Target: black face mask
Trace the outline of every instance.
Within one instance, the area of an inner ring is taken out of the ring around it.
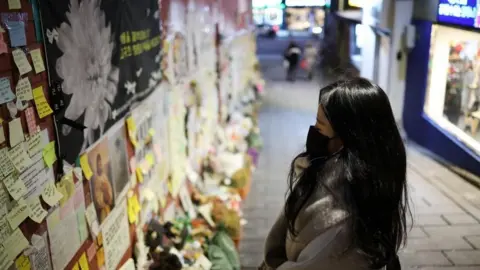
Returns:
[[[310,159],[325,157],[329,156],[330,154],[328,150],[328,144],[331,139],[332,139],[321,133],[319,131],[315,126],[310,126],[310,127],[307,138],[306,147],[307,154],[309,155]]]

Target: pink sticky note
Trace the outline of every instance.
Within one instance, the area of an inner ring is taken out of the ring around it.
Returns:
[[[8,48],[4,40],[3,35],[4,34],[0,33],[0,55],[4,53],[7,53],[8,52]]]

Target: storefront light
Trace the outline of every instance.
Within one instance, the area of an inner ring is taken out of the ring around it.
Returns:
[[[304,7],[309,6],[307,7],[321,6],[325,6],[325,5],[327,1],[325,0],[286,0],[284,4],[288,7]]]

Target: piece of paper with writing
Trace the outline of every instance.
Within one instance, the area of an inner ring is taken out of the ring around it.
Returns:
[[[32,68],[23,50],[19,49],[16,49],[12,51],[13,58],[16,65],[19,71],[22,76],[28,73],[28,72],[32,71]]]
[[[28,101],[33,99],[33,96],[31,84],[28,77],[24,77],[26,78],[21,78],[18,82],[16,86],[16,93],[17,99],[24,101]]]

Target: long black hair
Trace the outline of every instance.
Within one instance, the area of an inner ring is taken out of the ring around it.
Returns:
[[[321,188],[328,188],[325,178],[334,178],[345,185],[344,200],[350,216],[353,235],[351,246],[358,248],[368,258],[371,268],[377,269],[386,265],[396,259],[399,248],[405,243],[407,231],[407,216],[411,217],[408,201],[406,174],[406,151],[387,96],[381,88],[362,78],[336,81],[320,90],[319,101],[335,133],[343,141],[343,148],[325,160],[312,160],[310,166],[299,175],[295,173],[295,158],[292,162],[288,178],[289,186],[284,212],[288,223],[288,230],[293,235],[297,235],[295,228],[295,220],[314,190],[320,185]],[[301,153],[298,157],[307,156],[307,153]]]

